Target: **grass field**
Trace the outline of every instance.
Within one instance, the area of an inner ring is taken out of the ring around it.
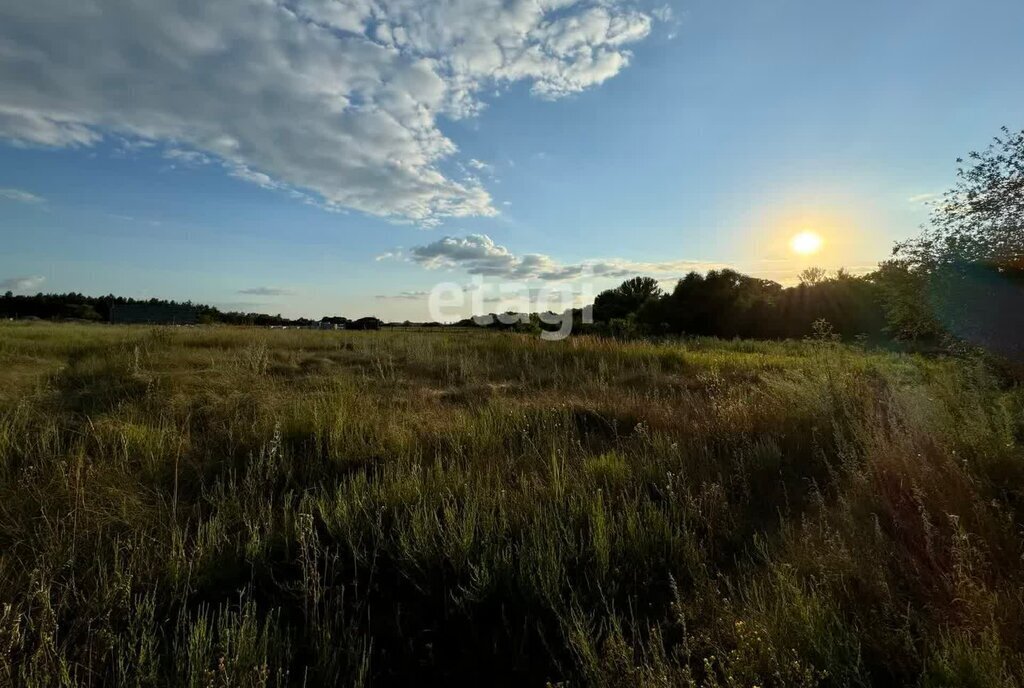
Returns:
[[[0,686],[262,686],[405,685],[782,686],[848,685],[1015,686],[1024,678],[1024,391],[999,385],[980,364],[869,352],[830,343],[691,342],[658,344],[576,338],[556,343],[497,333],[271,331],[223,328],[165,329],[6,323],[0,331]]]

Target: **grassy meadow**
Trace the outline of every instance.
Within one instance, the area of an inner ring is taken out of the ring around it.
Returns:
[[[998,382],[981,363],[874,352],[828,342],[620,342],[582,337],[555,343],[521,335],[480,332],[328,332],[217,327],[185,329],[13,323],[0,325],[0,686],[212,686],[217,687],[373,685],[646,686],[1018,686],[1024,677],[1024,391]]]

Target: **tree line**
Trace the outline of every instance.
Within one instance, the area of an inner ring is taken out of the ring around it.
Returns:
[[[75,292],[53,294],[17,295],[10,291],[0,296],[0,317],[17,319],[34,318],[50,320],[74,320],[96,322],[109,322],[112,309],[122,305],[143,305],[194,308],[201,323],[217,323],[237,325],[275,326],[307,326],[316,322],[306,318],[290,319],[280,315],[223,311],[213,306],[155,298],[141,299],[113,295],[91,296]]]
[[[773,281],[755,278],[727,268],[702,274],[694,272],[679,280],[671,291],[663,291],[657,281],[649,277],[636,277],[598,295],[593,306],[593,316],[597,330],[611,333],[680,334],[729,338],[774,339],[797,338],[809,335],[824,322],[837,337],[849,339],[861,337],[877,340],[886,338],[886,321],[879,284],[873,276],[857,277],[841,271],[829,277],[817,268],[805,271],[798,286],[787,288]]]
[[[1015,361],[1024,361],[1024,131],[1014,133],[1005,128],[988,148],[959,160],[956,185],[934,205],[929,223],[920,236],[895,245],[892,256],[870,274],[857,276],[841,271],[831,275],[815,268],[804,271],[797,286],[789,287],[727,269],[687,274],[666,292],[654,278],[638,276],[598,295],[592,307],[593,324],[585,324],[582,309],[575,310],[573,331],[620,336],[645,335],[681,335],[775,339],[815,336],[841,339],[894,340],[926,347],[974,346]],[[182,305],[196,307],[201,322],[265,326],[311,326],[317,321],[256,313],[223,312],[211,306],[157,299],[141,300],[110,295],[93,298],[79,293],[19,295],[8,292],[0,298],[0,317],[109,321],[111,309],[119,304]],[[536,331],[544,326],[536,313],[518,319],[492,318],[491,328]],[[352,321],[339,317],[324,317],[320,322],[375,329],[382,323],[374,317]],[[454,325],[473,326],[471,319]]]

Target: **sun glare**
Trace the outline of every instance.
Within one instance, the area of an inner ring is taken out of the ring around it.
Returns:
[[[790,242],[790,247],[795,253],[806,256],[812,255],[820,251],[825,242],[819,234],[809,231],[804,231],[794,236],[793,236]]]

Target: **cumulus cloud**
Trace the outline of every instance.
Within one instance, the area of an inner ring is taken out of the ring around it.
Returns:
[[[473,275],[489,276],[512,280],[525,280],[564,281],[586,276],[614,278],[630,277],[639,274],[657,275],[662,274],[680,274],[692,271],[702,271],[724,267],[720,264],[688,260],[678,260],[655,262],[643,262],[614,258],[589,260],[576,263],[562,263],[545,254],[531,253],[516,255],[506,247],[496,244],[492,238],[483,234],[472,234],[462,237],[448,236],[428,244],[412,248],[408,253],[408,259],[428,269],[459,268]]]
[[[481,95],[523,81],[541,98],[559,98],[597,85],[621,71],[631,60],[629,46],[648,36],[652,19],[623,0],[236,0],[165,2],[156,0],[43,0],[0,5],[0,136],[21,145],[92,146],[105,135],[165,142],[169,157],[186,165],[218,160],[235,176],[264,186],[308,192],[320,203],[428,225],[449,217],[495,215],[492,198],[477,178],[447,175],[440,164],[458,151],[437,125],[440,117],[471,117],[484,107]]]
[[[278,287],[261,286],[238,290],[239,294],[266,296],[280,296],[289,295],[294,293],[290,290]]]
[[[12,188],[0,188],[0,199],[32,204],[40,204],[46,201],[45,199],[37,195],[20,189]]]
[[[30,276],[26,277],[16,277],[0,280],[0,290],[18,292],[29,292],[38,289],[45,281],[45,277],[39,276]]]

